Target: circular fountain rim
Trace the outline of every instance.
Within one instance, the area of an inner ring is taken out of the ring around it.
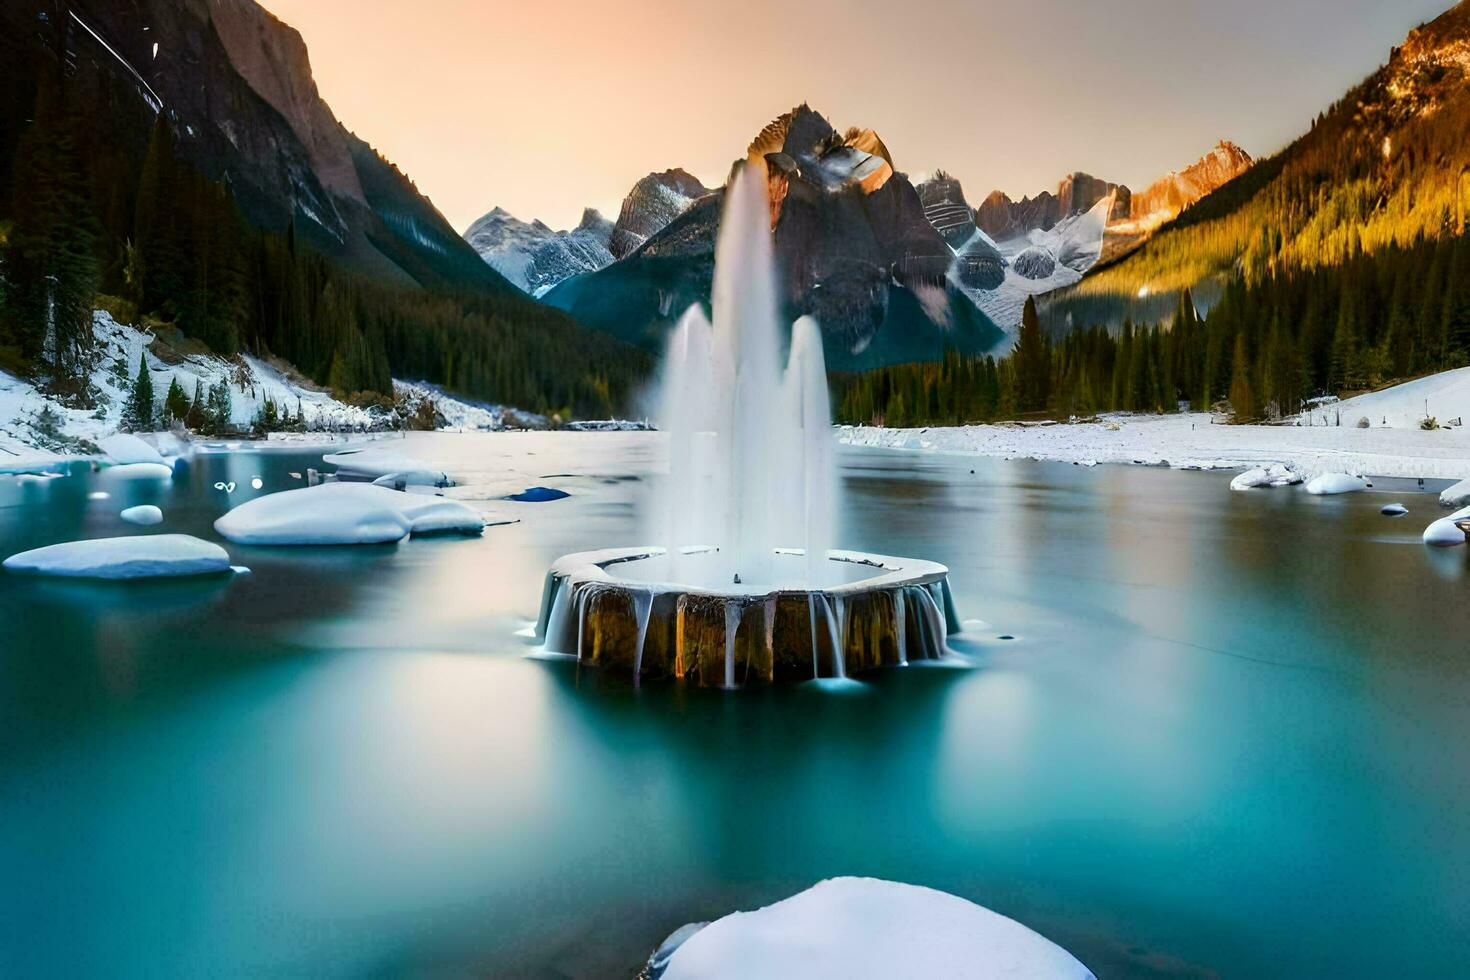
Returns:
[[[604,583],[629,592],[678,593],[734,599],[776,595],[826,595],[836,597],[863,594],[874,590],[932,583],[945,580],[950,572],[947,566],[929,560],[836,549],[827,551],[827,560],[870,566],[876,570],[874,575],[859,580],[818,588],[780,587],[768,589],[714,588],[679,582],[638,581],[620,578],[608,573],[608,566],[663,556],[668,549],[656,546],[603,549],[570,554],[557,559],[551,567],[550,574],[573,584]],[[720,550],[714,546],[699,546],[680,549],[684,554],[697,554]],[[773,553],[791,556],[805,555],[801,548],[776,548]]]

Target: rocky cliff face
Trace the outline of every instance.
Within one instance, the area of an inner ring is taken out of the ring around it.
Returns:
[[[1175,216],[1186,207],[1245,171],[1254,161],[1244,150],[1228,140],[1222,140],[1207,154],[1186,168],[1166,175],[1132,197],[1131,205],[1126,214],[1126,220],[1158,224]]]
[[[408,180],[341,125],[317,91],[301,36],[251,0],[73,0],[65,5],[48,0],[11,0],[0,7],[0,91],[19,108],[34,90],[35,64],[62,59],[68,67],[68,84],[96,109],[95,126],[98,143],[140,158],[159,114],[171,125],[179,157],[212,179],[227,181],[246,218],[276,232],[295,225],[298,237],[361,272],[397,282],[440,282],[510,288],[480,260]]]
[[[695,201],[707,195],[710,191],[696,178],[679,167],[659,173],[652,173],[638,181],[624,200],[611,234],[609,246],[613,256],[618,259],[629,254],[654,235],[666,227]]]

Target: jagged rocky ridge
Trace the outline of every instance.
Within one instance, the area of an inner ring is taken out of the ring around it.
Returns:
[[[540,221],[522,222],[499,206],[473,223],[464,236],[485,262],[519,288],[536,296],[570,276],[603,268],[614,260],[609,245],[615,226],[593,208],[586,209],[578,226],[567,231],[555,231]]]
[[[539,296],[570,276],[598,270],[631,252],[682,214],[692,203],[710,193],[699,180],[683,170],[678,168],[642,177],[624,199],[616,222],[610,222],[595,209],[587,208],[577,228],[557,233],[537,219],[526,224],[498,207],[480,218],[463,235],[484,261],[524,291]]]
[[[767,169],[776,259],[788,320],[811,313],[822,326],[828,364],[834,371],[937,358],[950,348],[976,352],[992,350],[1005,337],[950,277],[957,254],[925,216],[925,204],[906,176],[895,169],[888,149],[874,131],[854,128],[841,133],[810,106],[801,105],[772,121],[748,146],[744,160]],[[717,190],[693,201],[677,218],[603,271],[566,280],[546,294],[545,300],[588,324],[657,350],[669,325],[692,303],[708,303],[723,193]]]

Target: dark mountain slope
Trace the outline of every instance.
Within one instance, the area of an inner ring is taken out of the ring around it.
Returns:
[[[1239,275],[1249,286],[1274,276],[1342,266],[1359,255],[1412,246],[1416,241],[1463,234],[1470,185],[1470,5],[1460,3],[1430,23],[1413,30],[1383,65],[1316,120],[1310,130],[1273,158],[1265,160],[1186,209],[1133,255],[1095,270],[1078,285],[1049,296],[1045,312],[1053,321],[1118,323],[1125,317],[1152,322],[1173,314],[1179,290],[1190,287],[1198,301],[1218,296],[1225,280]]]

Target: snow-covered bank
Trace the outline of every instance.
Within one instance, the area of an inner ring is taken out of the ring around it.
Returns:
[[[1330,401],[1304,413],[1301,419],[1302,424],[1356,426],[1366,418],[1369,427],[1416,429],[1427,419],[1433,418],[1439,426],[1451,426],[1470,418],[1470,366],[1439,373],[1341,401]]]
[[[1241,426],[1218,424],[1207,414],[1174,415],[1109,415],[1095,422],[1046,425],[985,425],[907,429],[843,426],[836,431],[840,443],[853,446],[971,454],[1007,458],[1029,458],[1089,465],[1097,463],[1134,463],[1185,468],[1246,470],[1281,463],[1305,477],[1326,473],[1355,473],[1367,476],[1461,480],[1470,477],[1470,430],[1459,428],[1437,430],[1366,428],[1327,426]]]
[[[148,364],[156,400],[160,401],[174,379],[190,397],[223,381],[230,388],[230,426],[245,432],[268,401],[294,420],[298,410],[305,428],[324,433],[362,433],[400,426],[394,412],[344,403],[282,365],[249,355],[228,359],[207,353],[180,336],[160,338],[148,331],[117,322],[107,311],[97,310],[92,325],[100,350],[91,381],[98,398],[95,409],[68,409],[25,380],[0,371],[0,471],[46,468],[71,458],[93,455],[102,439],[118,432],[141,357]],[[481,431],[546,426],[545,418],[511,408],[456,397],[429,383],[394,380],[395,393],[408,415],[430,402],[435,428]]]

